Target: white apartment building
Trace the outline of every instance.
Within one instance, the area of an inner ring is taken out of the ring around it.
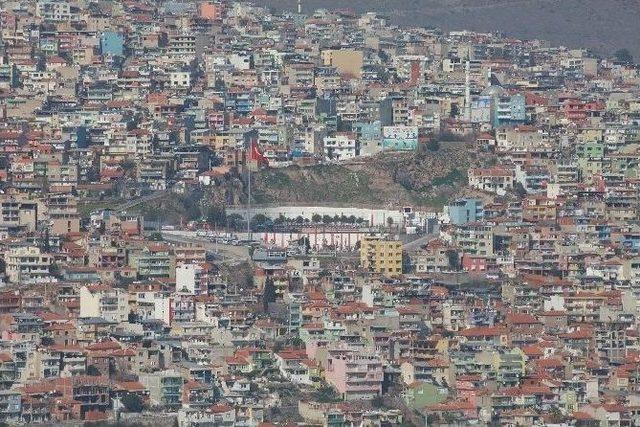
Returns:
[[[93,317],[98,317],[113,322],[123,322],[127,321],[129,312],[128,305],[128,294],[120,289],[115,289],[105,285],[92,285],[88,286],[83,286],[80,290],[80,318]]]

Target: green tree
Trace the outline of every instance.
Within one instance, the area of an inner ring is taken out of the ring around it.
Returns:
[[[188,220],[197,220],[201,219],[202,215],[201,209],[200,208],[198,204],[186,204],[186,216]]]
[[[215,206],[210,208],[207,215],[207,222],[212,225],[219,227],[225,224],[227,219],[226,214],[225,208],[221,206]]]
[[[149,240],[154,241],[163,241],[163,238],[161,233],[159,232],[154,232],[149,236]]]
[[[281,214],[274,220],[274,224],[279,225],[281,225],[285,223],[286,221],[286,217],[282,214]]]
[[[61,272],[60,270],[60,266],[56,263],[52,263],[49,269],[49,273],[53,276],[55,277],[59,277]]]
[[[242,216],[238,214],[235,213],[230,215],[227,218],[227,223],[229,228],[233,230],[242,230],[245,225],[246,224]]]
[[[131,393],[127,393],[122,396],[120,400],[124,407],[126,412],[137,413],[141,413],[144,409],[144,403],[141,398],[137,394]]]
[[[273,278],[269,277],[265,281],[263,292],[263,308],[265,312],[268,310],[268,304],[276,301],[276,288],[274,283]]]
[[[411,255],[407,252],[403,250],[402,257],[402,271],[404,274],[411,273],[413,268]]]
[[[450,116],[452,118],[454,118],[458,116],[460,112],[459,106],[457,104],[453,104],[451,105]]]
[[[514,193],[520,198],[525,198],[528,194],[527,190],[524,187],[521,182],[517,182],[514,187]]]
[[[289,343],[291,347],[301,349],[305,347],[305,342],[301,339],[299,337],[295,337],[291,339]]]
[[[277,340],[279,341],[275,341],[275,342],[272,349],[273,353],[277,353],[284,349],[285,347],[285,342],[281,341],[283,340]]]
[[[181,198],[180,202],[185,211],[185,214],[188,220],[197,220],[202,218],[201,203],[204,197],[204,194],[201,190],[197,189],[190,192]]]
[[[460,258],[458,252],[454,250],[450,249],[445,252],[448,259],[448,262],[449,266],[452,270],[457,271],[460,269]]]
[[[440,144],[438,140],[434,138],[432,138],[426,144],[427,151],[436,152],[440,149]]]
[[[372,406],[375,408],[382,408],[386,407],[384,400],[382,397],[383,396],[375,396],[371,401]]]
[[[41,338],[41,345],[44,346],[50,346],[54,344],[55,344],[55,342],[53,338],[45,336]]]
[[[312,217],[312,222],[317,223],[321,223],[322,221],[322,217],[321,215],[316,213]]]
[[[87,375],[92,376],[101,376],[102,374],[100,370],[94,365],[89,365],[86,370]]]
[[[130,175],[135,172],[136,168],[136,164],[134,160],[128,159],[121,163],[121,167],[125,173],[125,174]]]
[[[307,236],[303,236],[299,239],[298,240],[298,244],[302,246],[304,246],[306,254],[307,253],[311,250],[310,240]]]
[[[269,218],[262,214],[256,214],[251,220],[251,227],[252,229],[258,227],[264,226],[265,225],[270,221]]]
[[[333,222],[333,218],[330,216],[325,214],[322,218],[322,222],[325,224],[331,224]]]
[[[333,387],[327,384],[324,384],[315,391],[313,395],[314,400],[320,403],[331,403],[338,402],[342,400]]]

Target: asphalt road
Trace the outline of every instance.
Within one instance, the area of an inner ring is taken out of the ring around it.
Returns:
[[[119,205],[112,209],[116,212],[120,212],[125,211],[143,203],[146,203],[159,198],[167,194],[170,190],[160,190],[145,196],[130,200]]]
[[[218,262],[229,263],[250,261],[250,257],[248,247],[243,245],[231,245],[212,242],[209,238],[198,236],[195,231],[172,230],[162,230],[161,233],[164,240],[171,243],[191,243],[198,244],[205,248],[206,250],[216,254]],[[418,249],[429,241],[437,236],[433,234],[427,234],[403,244],[403,250],[411,252]]]
[[[201,245],[207,250],[217,254],[221,262],[242,262],[250,260],[249,252],[247,246],[238,246],[215,243],[204,237],[197,236],[195,232],[188,231],[170,230],[163,230],[161,233],[164,240],[173,243],[195,243]]]
[[[431,240],[437,237],[437,235],[433,234],[426,234],[414,240],[407,242],[403,244],[403,250],[408,251],[412,251],[418,249],[423,245],[424,245]]]

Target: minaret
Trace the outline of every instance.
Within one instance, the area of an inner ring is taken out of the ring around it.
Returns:
[[[470,76],[470,61],[468,55],[467,58],[465,68],[465,121],[470,122],[471,120],[471,99]]]
[[[297,12],[298,14],[302,14],[302,0],[298,0],[297,5]]]

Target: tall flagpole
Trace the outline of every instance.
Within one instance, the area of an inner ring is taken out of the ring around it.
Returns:
[[[251,218],[251,165],[249,165],[248,170],[248,194],[247,215],[247,226],[248,240],[252,240],[251,232],[251,228],[250,224]]]
[[[251,166],[250,162],[253,157],[253,142],[251,142],[250,147],[250,153],[248,161],[246,163],[247,167],[248,179],[248,191],[247,212],[247,239],[252,240],[250,223],[251,219]]]

